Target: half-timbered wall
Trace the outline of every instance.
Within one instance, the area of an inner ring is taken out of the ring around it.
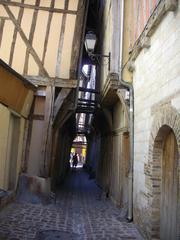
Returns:
[[[37,175],[45,175],[44,171],[48,172],[48,168],[47,159],[50,159],[50,155],[52,120],[56,118],[64,101],[72,89],[76,88],[77,84],[78,69],[82,32],[82,26],[86,1],[80,0],[13,0],[11,1],[0,1],[0,57],[10,66],[33,83],[39,86],[34,103],[34,111],[31,112],[30,127],[28,135],[26,158],[26,166],[29,173]],[[59,87],[59,95],[54,103],[54,87]]]
[[[78,11],[78,0],[71,0],[67,1],[63,0],[45,0],[47,1],[39,0],[19,0],[15,1],[0,1],[0,57],[8,64],[22,75],[37,76],[41,75],[43,76],[58,77],[68,79],[70,75],[72,48],[76,18]]]

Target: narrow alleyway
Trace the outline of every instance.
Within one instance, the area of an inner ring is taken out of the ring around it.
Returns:
[[[125,219],[122,218],[122,214],[120,210],[113,206],[109,200],[102,196],[101,192],[92,179],[89,179],[87,174],[81,169],[76,169],[70,173],[68,178],[63,187],[57,194],[56,205],[55,203],[47,205],[32,204],[26,203],[13,203],[0,212],[0,240],[6,240],[28,240],[37,239],[49,240],[62,239],[66,240],[71,239],[80,239],[84,240],[87,239],[91,240],[96,239],[112,240],[123,239],[143,239],[138,232],[133,223],[127,223]]]

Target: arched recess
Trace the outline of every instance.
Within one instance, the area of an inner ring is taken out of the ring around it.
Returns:
[[[95,124],[100,131],[101,143],[101,155],[98,164],[98,182],[100,182],[104,190],[111,198],[114,203],[126,209],[128,205],[128,182],[129,160],[129,126],[128,107],[125,102],[123,97],[123,93],[119,90],[120,91],[115,90],[104,104],[104,107],[101,112],[101,116],[98,117],[98,124]]]
[[[150,137],[149,149],[148,162],[145,166],[145,170],[147,193],[148,198],[149,218],[148,222],[149,226],[147,226],[149,239],[153,238],[166,240],[171,239],[179,239],[180,233],[180,225],[179,227],[180,221],[180,130],[180,114],[171,105],[167,105],[161,107],[154,117]]]
[[[52,185],[52,189],[56,191],[56,187],[64,181],[64,179],[68,172],[70,166],[69,163],[69,159],[72,143],[76,133],[76,122],[75,115],[72,115],[60,128],[59,125],[54,126],[53,131],[53,138],[52,158],[50,170],[50,174]]]
[[[91,133],[87,137],[88,141],[87,152],[87,163],[90,167],[92,171],[94,171],[98,184],[104,189],[105,189],[109,182],[110,168],[110,164],[111,150],[112,146],[111,142],[112,134],[111,136],[112,129],[111,131],[112,123],[112,115],[111,111],[107,108],[101,108],[95,113],[91,128],[92,129]]]

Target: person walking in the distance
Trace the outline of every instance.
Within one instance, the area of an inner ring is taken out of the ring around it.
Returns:
[[[77,168],[76,167],[78,163],[77,153],[75,153],[73,157],[73,165],[72,163],[73,167]]]

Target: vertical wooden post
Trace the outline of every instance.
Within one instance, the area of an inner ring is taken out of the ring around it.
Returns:
[[[42,144],[42,151],[43,159],[41,165],[41,170],[44,176],[48,177],[49,171],[51,154],[52,136],[52,110],[54,95],[54,88],[51,86],[47,86],[46,91],[45,107],[44,126],[44,136]]]

